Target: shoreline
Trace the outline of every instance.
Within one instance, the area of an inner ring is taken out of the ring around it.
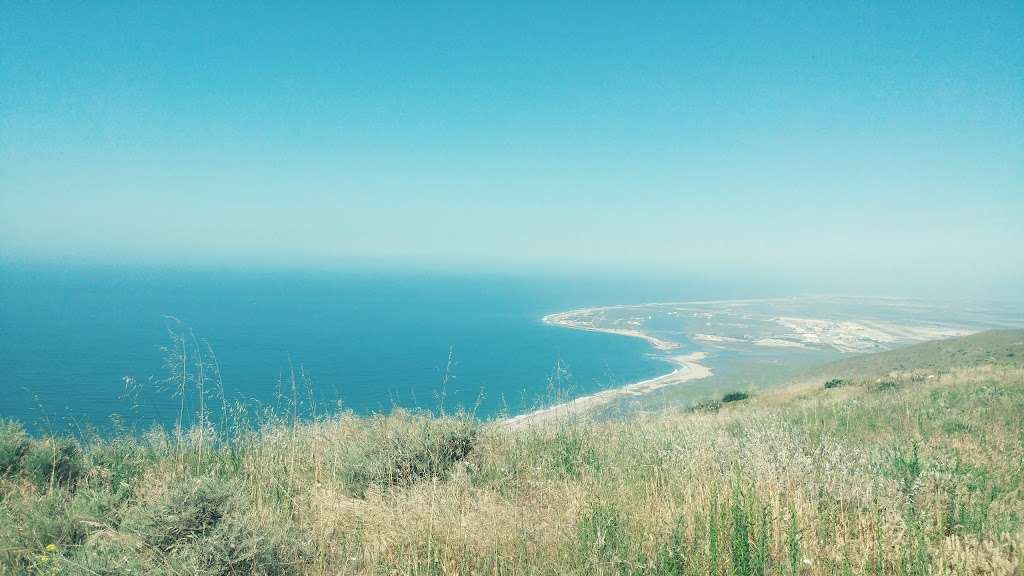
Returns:
[[[705,352],[693,352],[689,354],[667,357],[666,359],[677,366],[672,371],[666,374],[620,387],[608,389],[548,407],[505,419],[502,424],[515,428],[546,422],[570,416],[577,416],[620,399],[632,396],[639,396],[665,387],[708,377],[713,374],[710,368],[698,362],[709,355]]]
[[[638,330],[630,329],[597,327],[572,319],[577,316],[588,314],[592,312],[617,308],[615,305],[604,307],[586,308],[551,314],[544,316],[541,320],[546,324],[561,327],[585,331],[614,334],[643,339],[657,349],[663,351],[675,350],[680,347],[678,343],[660,339]]]
[[[501,423],[512,428],[516,428],[548,422],[570,416],[578,416],[626,397],[639,396],[665,387],[708,377],[713,374],[710,368],[700,363],[709,353],[698,351],[682,355],[667,356],[663,359],[675,365],[671,372],[648,379],[615,388],[608,389],[505,419]],[[549,325],[572,329],[613,334],[643,339],[653,347],[661,351],[669,351],[682,347],[678,343],[660,339],[638,330],[610,328],[601,328],[572,320],[574,316],[608,308],[602,307],[575,310],[547,315],[542,318],[543,322]]]

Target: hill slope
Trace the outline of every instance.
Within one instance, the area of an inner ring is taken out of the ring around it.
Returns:
[[[78,443],[67,439],[27,440],[11,425],[0,427],[0,573],[61,574],[836,574],[1020,574],[1024,543],[1024,372],[1016,334],[991,333],[848,360],[830,368],[849,380],[828,390],[819,382],[793,393],[729,403],[716,413],[669,410],[613,421],[566,421],[517,431],[460,417],[433,418],[405,413],[368,418],[347,416],[306,424],[279,419],[254,432],[236,430],[233,441],[216,441],[212,430]]]
[[[944,370],[982,365],[1003,366],[1019,366],[1024,360],[1024,330],[997,330],[977,333],[969,336],[927,342],[878,353],[858,356],[827,363],[809,370],[800,376],[807,377],[850,378],[880,378],[892,371],[921,370]]]

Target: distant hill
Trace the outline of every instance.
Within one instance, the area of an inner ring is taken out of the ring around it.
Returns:
[[[1024,330],[993,330],[967,336],[921,343],[889,351],[853,357],[826,363],[803,372],[795,379],[800,381],[815,378],[865,379],[880,378],[894,371],[938,371],[984,365],[1007,367],[1024,365]]]

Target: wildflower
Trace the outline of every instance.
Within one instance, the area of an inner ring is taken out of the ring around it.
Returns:
[[[46,550],[50,552],[54,552],[57,550],[57,546],[55,544],[51,543],[46,546]]]

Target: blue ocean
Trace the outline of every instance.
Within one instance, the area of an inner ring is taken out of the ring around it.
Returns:
[[[179,417],[182,400],[173,386],[174,367],[167,364],[166,351],[174,349],[171,333],[190,335],[215,360],[219,373],[216,400],[209,385],[204,392],[206,404],[242,403],[257,413],[300,398],[305,415],[322,415],[343,409],[365,414],[402,407],[438,411],[470,410],[483,419],[517,414],[550,402],[659,375],[668,369],[641,340],[547,326],[540,319],[546,314],[578,307],[673,297],[679,299],[705,296],[681,286],[640,287],[637,282],[585,278],[356,270],[323,272],[283,272],[19,266],[6,266],[0,281],[0,417],[19,419],[36,432],[105,429],[114,421],[137,430],[158,423],[169,427]],[[189,405],[199,402],[194,390],[185,392]]]

